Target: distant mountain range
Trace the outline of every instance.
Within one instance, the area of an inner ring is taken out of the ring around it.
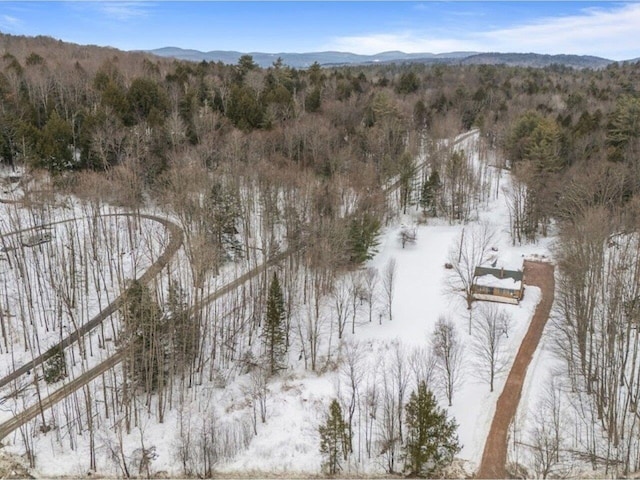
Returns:
[[[426,60],[437,61],[445,61],[465,58],[475,54],[475,52],[455,52],[443,54],[419,53],[407,53],[396,51],[385,52],[373,55],[363,55],[346,52],[326,51],[322,52],[296,53],[271,53],[252,52],[248,53],[259,66],[264,67],[271,66],[278,58],[282,58],[283,63],[295,68],[307,68],[315,62],[323,66],[332,65],[365,64],[388,62],[413,62]],[[235,64],[244,53],[235,51],[214,51],[204,52],[196,50],[189,50],[176,47],[166,47],[148,51],[153,54],[164,57],[171,57],[186,60],[198,61],[202,60]]]
[[[615,61],[599,57],[574,55],[547,55],[532,53],[490,53],[468,52],[452,52],[439,54],[427,53],[406,53],[398,51],[392,51],[371,55],[360,55],[347,52],[327,51],[323,52],[295,53],[274,53],[249,52],[255,62],[262,67],[271,66],[278,58],[282,58],[283,63],[295,68],[307,68],[315,62],[323,66],[356,65],[365,65],[391,63],[419,63],[432,64],[436,63],[458,65],[486,64],[534,67],[543,67],[555,64],[559,64],[577,69],[588,68],[597,69],[605,67]],[[244,53],[235,51],[213,51],[205,52],[174,47],[165,47],[147,52],[155,55],[199,62],[204,60],[231,64],[235,64]],[[639,59],[629,60],[633,62]]]

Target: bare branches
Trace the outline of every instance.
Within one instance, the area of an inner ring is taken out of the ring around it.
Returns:
[[[392,319],[392,311],[394,292],[395,287],[396,267],[396,260],[393,258],[391,258],[386,265],[384,271],[382,280],[385,297],[387,312],[390,321]]]
[[[449,278],[448,288],[451,293],[462,296],[467,304],[467,308],[471,310],[471,305],[473,301],[472,288],[475,275],[475,268],[483,264],[489,260],[492,246],[495,237],[495,233],[488,224],[479,224],[481,225],[466,228],[461,232],[460,236],[452,248],[449,253],[449,263],[452,267],[452,274]]]
[[[415,244],[417,240],[417,230],[415,226],[410,227],[405,225],[402,225],[399,235],[403,250],[407,244]]]
[[[479,309],[479,313],[478,317],[474,323],[475,331],[472,343],[472,348],[475,355],[475,362],[479,368],[476,373],[481,379],[489,384],[491,393],[494,389],[494,381],[497,375],[503,372],[506,365],[506,361],[504,349],[504,344],[508,335],[511,318],[509,314],[502,310],[496,305],[492,304],[483,304]]]
[[[454,394],[461,381],[462,354],[463,350],[455,326],[450,319],[444,317],[440,317],[437,322],[431,338],[431,344],[436,366],[439,384],[445,395],[448,401],[449,406],[451,406]]]
[[[375,292],[378,283],[379,277],[377,269],[374,267],[368,267],[365,272],[364,281],[364,294],[366,298],[368,305],[368,318],[370,323],[372,320],[372,314],[374,309],[375,297],[376,299]]]

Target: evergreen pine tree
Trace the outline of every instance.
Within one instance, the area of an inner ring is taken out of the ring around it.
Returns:
[[[433,170],[423,185],[422,188],[420,200],[420,205],[425,213],[428,213],[433,216],[437,216],[437,196],[441,186],[439,175],[437,170]]]
[[[147,286],[137,280],[133,280],[126,292],[124,306],[122,313],[122,328],[120,334],[120,340],[129,351],[129,355],[125,363],[132,380],[146,392],[155,391],[161,384],[161,376],[165,360],[166,332],[166,324],[163,320],[162,310],[152,295]]]
[[[279,370],[283,368],[283,363],[284,357],[287,351],[285,324],[285,312],[283,295],[278,278],[274,271],[268,294],[267,303],[266,319],[263,329],[263,339],[270,371],[273,375]]]
[[[242,246],[237,237],[237,233],[236,224],[241,215],[240,201],[237,194],[233,189],[226,185],[217,182],[212,185],[205,205],[207,213],[206,223],[205,227],[207,231],[213,256],[217,267],[226,261],[242,256]]]
[[[321,90],[319,86],[314,87],[308,94],[305,99],[305,107],[306,111],[311,113],[319,111],[321,106]]]
[[[334,475],[341,470],[341,460],[347,460],[349,452],[348,430],[342,414],[342,410],[337,400],[335,398],[330,405],[329,412],[325,424],[319,427],[320,439],[320,450],[325,459],[325,467],[329,475]]]
[[[45,362],[43,379],[49,384],[54,383],[61,380],[67,376],[66,361],[64,351],[60,346],[57,346],[53,355]]]
[[[380,228],[380,224],[379,220],[369,213],[365,213],[360,217],[352,219],[349,228],[348,239],[349,257],[351,262],[355,264],[360,264],[372,258],[379,243],[378,238]]]
[[[449,420],[444,410],[438,407],[436,400],[432,392],[428,390],[425,382],[421,382],[416,390],[411,393],[409,401],[405,407],[407,432],[405,439],[404,451],[405,455],[405,469],[412,475],[429,477],[440,474],[443,467],[451,463],[454,457],[461,449],[456,432],[457,426],[454,420]]]
[[[415,92],[420,86],[420,81],[417,75],[413,71],[409,71],[402,74],[396,88],[396,92],[400,94],[407,94]]]
[[[169,329],[171,333],[172,341],[172,345],[176,371],[185,372],[194,361],[198,352],[200,333],[200,328],[195,315],[190,314],[187,304],[185,290],[175,281],[169,284],[167,300],[167,306],[169,322]]]

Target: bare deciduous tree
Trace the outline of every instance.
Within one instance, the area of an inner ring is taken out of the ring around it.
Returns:
[[[448,281],[448,287],[450,292],[454,294],[461,295],[465,300],[467,304],[467,308],[470,309],[473,301],[472,288],[475,275],[475,268],[486,262],[490,258],[491,248],[495,236],[494,232],[488,224],[479,224],[481,225],[463,229],[458,239],[449,253],[449,263],[452,267],[452,272]]]
[[[415,244],[417,240],[417,231],[415,226],[410,227],[405,225],[403,225],[400,231],[399,236],[403,250],[407,244]]]
[[[503,191],[509,211],[509,215],[510,231],[513,245],[520,244],[526,240],[530,240],[530,228],[527,216],[527,207],[528,203],[527,198],[528,191],[526,183],[514,175],[510,185],[503,187]]]
[[[459,340],[455,326],[451,320],[441,316],[437,322],[431,340],[431,345],[435,360],[440,385],[448,401],[448,405],[451,406],[454,393],[458,386],[461,379],[462,355],[462,345]]]
[[[368,305],[368,312],[369,322],[373,321],[372,320],[372,314],[374,309],[375,293],[376,288],[378,281],[378,270],[374,267],[370,267],[366,270],[364,279],[365,285],[364,291]]]
[[[563,434],[568,429],[562,414],[561,393],[557,382],[552,381],[545,389],[543,398],[539,402],[529,433],[529,442],[533,457],[533,469],[537,477],[545,479],[553,475],[552,479],[565,477],[559,472],[561,460],[561,452],[564,448]]]
[[[383,279],[383,286],[385,294],[387,312],[390,322],[392,319],[392,310],[394,291],[395,286],[396,266],[396,262],[395,258],[391,258],[388,262],[385,267]]]
[[[342,339],[351,310],[351,295],[350,288],[345,281],[339,280],[334,283],[331,295],[333,301],[335,318],[338,328],[338,338]]]
[[[493,304],[484,304],[479,310],[479,315],[475,322],[475,334],[472,341],[472,348],[475,355],[475,362],[479,368],[476,370],[476,374],[484,381],[488,382],[490,386],[490,391],[493,392],[495,377],[503,371],[506,363],[504,348],[504,340],[508,335],[509,326],[511,322],[511,318],[507,312],[499,309],[499,307]]]
[[[365,426],[365,446],[368,458],[371,458],[373,454],[374,427],[376,423],[380,398],[380,391],[378,387],[378,374],[377,370],[372,370],[367,378],[366,385],[363,397],[363,410]]]
[[[398,436],[401,443],[403,442],[403,424],[405,397],[409,382],[409,371],[407,367],[407,363],[403,345],[398,341],[393,342],[392,361],[391,369],[397,397],[398,413]]]
[[[419,385],[422,381],[428,385],[432,385],[434,380],[436,365],[435,357],[430,350],[424,347],[416,347],[411,353],[408,360],[411,373],[413,377],[413,381],[414,385]]]
[[[269,391],[268,384],[269,372],[266,368],[256,367],[249,374],[249,383],[247,392],[251,400],[252,414],[252,422],[254,433],[254,435],[257,435],[257,420],[259,415],[261,423],[265,423],[267,416],[267,399]]]
[[[360,392],[366,370],[364,367],[364,351],[358,343],[350,343],[345,346],[341,359],[340,368],[340,391],[345,393],[340,398],[346,418],[349,440],[349,449],[351,453],[354,453],[353,447],[354,443],[354,425],[356,410],[359,406],[359,402]]]
[[[465,222],[469,220],[472,212],[477,206],[478,200],[483,192],[483,173],[477,169],[481,168],[481,164],[476,165],[472,155],[467,154],[464,150],[455,150],[444,161],[441,173],[442,185],[441,191],[444,210],[450,222],[459,221]]]
[[[400,444],[398,426],[397,422],[399,406],[397,403],[397,398],[391,375],[383,369],[381,400],[382,414],[379,431],[380,452],[385,462],[385,470],[389,473],[394,473],[396,466],[396,462],[398,459],[398,449]]]
[[[365,294],[363,283],[363,273],[359,270],[349,273],[349,291],[351,298],[351,313],[352,335],[355,335],[355,329],[357,313],[359,307]]]
[[[327,320],[322,308],[322,297],[331,290],[327,284],[329,282],[321,272],[315,271],[309,281],[310,286],[306,308],[304,314],[298,316],[297,331],[305,364],[305,368],[310,368],[314,371],[316,370],[323,334],[325,333]]]

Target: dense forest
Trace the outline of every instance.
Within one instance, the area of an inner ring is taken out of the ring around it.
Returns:
[[[235,65],[173,61],[138,53],[124,53],[112,49],[65,44],[46,37],[27,38],[2,35],[2,103],[1,162],[48,170],[59,185],[77,186],[85,172],[100,172],[110,179],[126,173],[136,178],[133,202],[142,200],[141,194],[161,195],[175,170],[195,165],[213,171],[271,171],[272,176],[297,171],[312,175],[328,189],[333,180],[363,183],[358,189],[377,186],[411,168],[410,163],[426,139],[443,138],[478,127],[490,148],[499,147],[506,167],[514,169],[536,199],[517,225],[518,242],[534,237],[552,217],[558,219],[574,215],[579,200],[557,192],[569,179],[584,185],[594,181],[588,173],[603,170],[620,190],[588,203],[625,204],[628,212],[638,187],[633,159],[638,154],[637,64],[616,64],[601,70],[575,70],[559,66],[543,69],[492,66],[394,65],[322,69],[316,64],[306,70],[291,69],[277,60],[270,69],[259,69],[248,54]]]
[[[535,242],[553,229],[558,233],[554,337],[571,389],[588,427],[578,452],[581,459],[626,474],[640,469],[640,356],[640,242],[640,63],[613,64],[598,70],[577,70],[558,65],[541,69],[486,65],[458,66],[412,64],[294,69],[277,61],[263,70],[247,54],[235,65],[179,61],[97,47],[72,45],[44,37],[30,37],[0,36],[0,161],[9,169],[22,169],[48,186],[51,196],[70,193],[85,201],[114,205],[138,212],[151,207],[166,211],[183,229],[186,260],[185,279],[156,284],[162,295],[138,283],[128,284],[117,337],[124,350],[123,385],[139,393],[138,400],[125,389],[116,402],[128,405],[117,428],[128,433],[139,420],[136,408],[152,412],[161,423],[166,412],[186,400],[178,392],[239,364],[241,371],[257,370],[256,345],[260,343],[267,367],[253,379],[254,431],[263,404],[266,378],[277,374],[292,337],[299,338],[301,356],[307,369],[320,372],[331,364],[331,341],[326,353],[320,338],[320,299],[329,296],[337,306],[364,302],[372,284],[392,281],[392,269],[377,278],[360,277],[358,294],[338,293],[339,275],[353,271],[371,257],[381,225],[410,205],[418,205],[426,216],[440,216],[452,223],[469,221],[486,196],[484,176],[470,168],[464,153],[447,149],[441,141],[475,128],[480,131],[481,149],[496,152],[493,165],[511,172],[514,187],[509,191],[510,231],[513,244]],[[264,276],[228,301],[219,324],[208,325],[206,310],[199,308],[215,289],[215,277],[229,264],[246,262],[249,269],[286,253],[286,269]],[[184,475],[211,476],[217,458],[224,457],[212,437],[222,435],[212,422],[202,434],[202,458],[190,458],[188,438],[182,447]],[[548,475],[560,457],[562,424],[558,420],[553,445],[546,444]],[[299,297],[309,321],[296,325],[290,312]],[[46,368],[54,383],[65,376],[64,368],[49,361]],[[236,449],[246,442],[245,434],[234,430],[226,443]],[[337,316],[337,339],[350,328],[347,314]],[[387,472],[399,471],[392,448],[385,450]],[[433,401],[417,376],[418,397]],[[365,424],[363,445],[371,449],[371,434]],[[119,463],[123,476],[130,476],[123,453]],[[418,158],[428,158],[426,169],[417,174]],[[258,247],[248,240],[248,232],[257,232]],[[597,432],[604,432],[605,450],[596,440]],[[397,195],[392,202],[384,193],[397,187]],[[88,420],[73,435],[95,426]],[[410,397],[403,392],[395,407]],[[402,412],[397,426],[402,439]],[[350,417],[343,429],[353,429]]]

